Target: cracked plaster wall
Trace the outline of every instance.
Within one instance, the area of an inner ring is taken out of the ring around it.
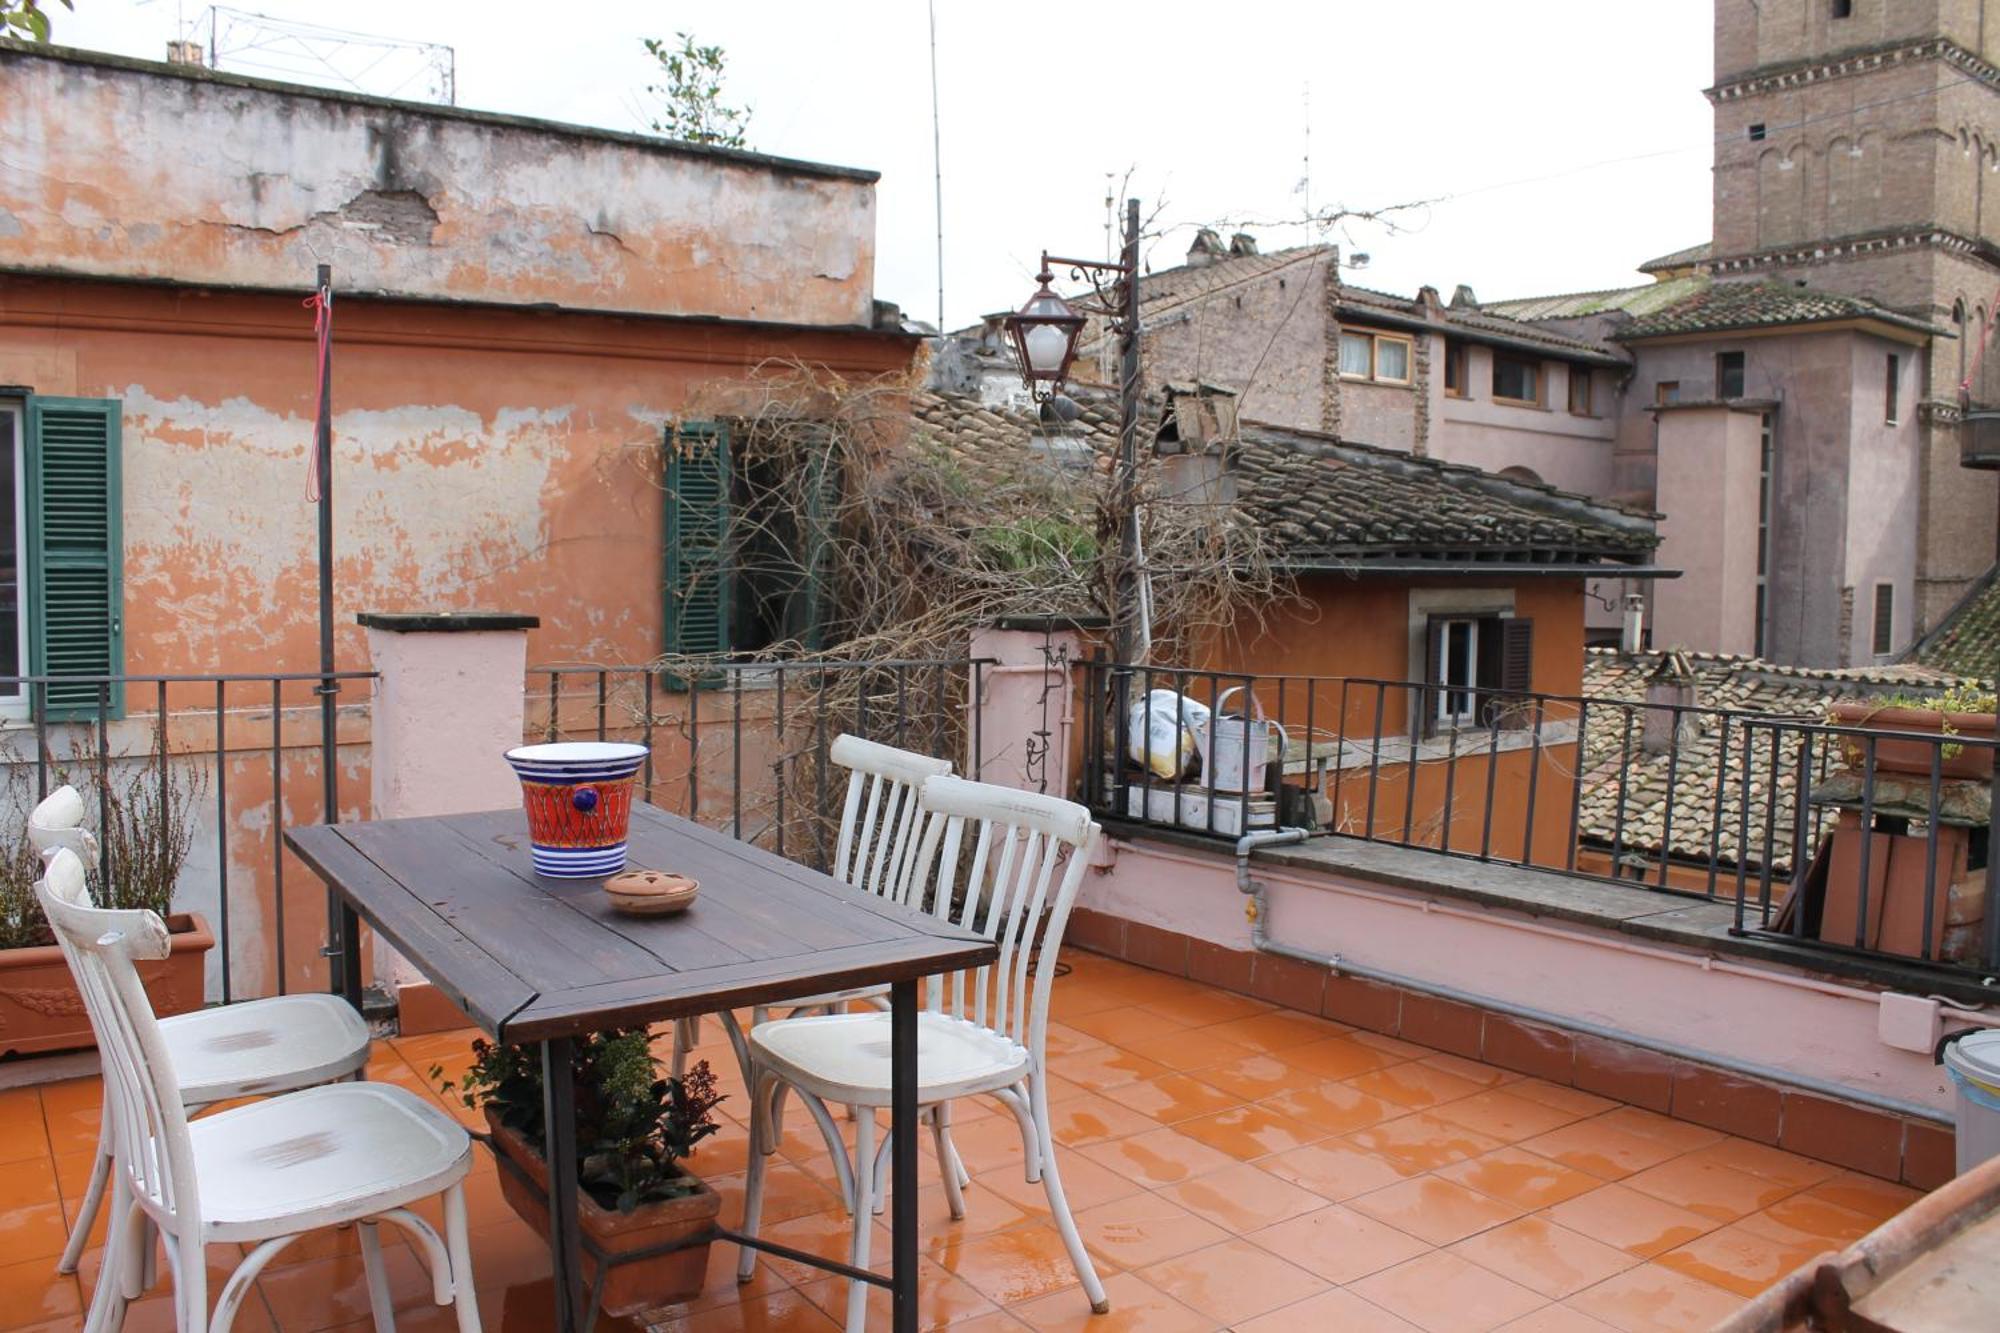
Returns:
[[[872,314],[874,191],[872,179],[703,156],[659,143],[435,109],[288,92],[162,66],[0,49],[0,97],[9,108],[6,153],[0,165],[0,264],[27,269],[232,286],[309,287],[316,262],[333,263],[338,289],[404,295],[835,326],[867,326]]]

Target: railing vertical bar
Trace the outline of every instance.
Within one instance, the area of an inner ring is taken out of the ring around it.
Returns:
[[[972,696],[969,702],[972,721],[972,776],[975,781],[983,780],[983,706],[982,663],[976,659],[972,664],[971,677]]]
[[[1617,803],[1615,808],[1611,846],[1610,871],[1612,879],[1623,879],[1624,836],[1629,796],[1631,749],[1634,715],[1632,707],[1627,703],[1622,709],[1621,748]],[[1643,883],[1643,871],[1639,877]]]
[[[600,742],[608,740],[608,694],[609,672],[607,668],[599,668],[597,672],[596,711],[597,716],[596,729],[596,739]]]
[[[123,895],[118,892],[112,850],[114,839],[110,835],[109,822],[114,815],[109,776],[108,716],[110,684],[101,682],[97,688],[96,741],[96,762],[100,817],[104,825],[99,858],[101,881],[109,907],[124,907]]]
[[[1679,790],[1678,781],[1679,743],[1681,732],[1682,705],[1674,704],[1670,711],[1671,731],[1668,740],[1668,762],[1663,807],[1658,874],[1660,887],[1670,887],[1670,870],[1673,863],[1673,832],[1674,812]]]
[[[655,673],[649,669],[641,670],[643,718],[643,742],[645,747],[644,776],[646,799],[649,804],[655,803],[656,763],[654,751],[655,733]]]
[[[1874,804],[1874,789],[1876,774],[1876,735],[1871,731],[1863,735],[1863,768],[1861,826],[1858,875],[1857,912],[1854,944],[1857,949],[1867,947],[1873,842],[1875,837]],[[1801,808],[1798,820],[1800,838],[1803,842],[1805,798],[1802,791],[1797,799]],[[1805,766],[1809,737],[1802,734],[1801,767]],[[1794,854],[1795,864],[1802,859],[1805,849],[1801,846]],[[1795,878],[1802,881],[1802,876],[1795,865]]]
[[[782,663],[776,667],[776,678],[774,696],[774,752],[773,767],[775,782],[775,851],[781,857],[785,855],[786,837],[785,709],[786,669]]]
[[[1765,921],[1769,921],[1771,887],[1773,878],[1773,852],[1775,844],[1775,817],[1777,802],[1777,785],[1781,772],[1782,738],[1778,728],[1774,726],[1770,729],[1769,777],[1767,781],[1770,791],[1764,804],[1763,837],[1759,871],[1759,892],[1760,908]],[[1795,933],[1802,933],[1803,913],[1799,913],[1795,922]]]
[[[1714,796],[1712,809],[1707,870],[1707,888],[1710,896],[1714,897],[1718,873],[1721,833],[1724,818],[1725,788],[1729,768],[1731,717],[1725,713],[1721,718],[1717,764],[1714,776]],[[1741,928],[1741,905],[1739,900],[1737,928]]]
[[[895,668],[896,720],[896,745],[900,748],[907,748],[907,733],[908,713],[906,667],[899,663]]]
[[[687,776],[686,813],[691,822],[699,816],[699,785],[700,701],[704,691],[699,688],[691,688],[686,692],[688,757]]]
[[[1385,718],[1386,686],[1379,681],[1375,683],[1376,696],[1372,737],[1370,747],[1370,767],[1367,799],[1366,822],[1362,835],[1364,839],[1373,840],[1375,836],[1375,824],[1381,761],[1382,732]]]
[[[1521,865],[1533,866],[1533,845],[1540,770],[1542,766],[1543,733],[1545,700],[1537,695],[1533,700],[1533,717],[1530,750],[1530,767],[1524,814]]]
[[[1811,825],[1811,804],[1813,737],[1809,730],[1800,728],[1797,764],[1799,774],[1794,793],[1794,826],[1791,889],[1796,933],[1802,934],[1804,926],[1805,886],[1811,863],[1813,849],[1808,840],[1808,830]],[[1863,888],[1864,910],[1866,894],[1864,875]]]
[[[551,671],[549,675],[547,709],[547,716],[545,720],[545,742],[554,743],[559,736],[558,715],[560,706],[559,701],[560,671]]]
[[[1240,775],[1240,829],[1245,835],[1251,830],[1252,758],[1251,739],[1252,715],[1258,706],[1252,691],[1254,682],[1251,677],[1244,677],[1242,687],[1245,700],[1242,722],[1243,770]],[[1274,827],[1276,822],[1276,792],[1272,792]],[[1260,767],[1257,781],[1261,787],[1263,771]],[[1282,757],[1280,756],[1279,772],[1282,776]]]
[[[1499,758],[1498,744],[1500,729],[1496,718],[1489,720],[1488,733],[1487,769],[1481,830],[1479,858],[1482,862],[1490,860],[1492,830]]]
[[[1338,832],[1344,821],[1341,793],[1345,766],[1345,735],[1349,698],[1349,682],[1342,678],[1336,725],[1336,740],[1333,757],[1334,779],[1330,802],[1332,828]],[[1319,684],[1315,680],[1312,698],[1316,699]],[[1312,732],[1309,721],[1308,744],[1310,749]]]
[[[1572,871],[1576,870],[1580,823],[1581,803],[1584,779],[1589,770],[1587,754],[1587,725],[1589,702],[1588,696],[1578,699],[1577,722],[1575,736],[1575,778],[1571,784],[1571,796],[1567,845],[1565,856],[1565,869]]]
[[[215,743],[216,783],[219,941],[221,952],[221,1000],[226,1005],[232,1002],[232,981],[231,922],[229,882],[226,726],[226,682],[219,679],[215,683]]]
[[[828,734],[828,670],[823,664],[819,669],[816,696],[816,734],[815,755],[816,775],[811,816],[815,839],[816,868],[825,871],[829,864],[824,813],[827,790]],[[866,679],[861,682],[860,691],[865,698]]]
[[[1750,847],[1750,793],[1756,755],[1754,723],[1744,722],[1742,746],[1743,752],[1742,772],[1739,780],[1738,833],[1736,852],[1736,906],[1734,931],[1741,934],[1743,928]],[[1769,917],[1765,915],[1759,925],[1768,925]],[[1726,774],[1726,766],[1721,772]]]
[[[731,784],[732,836],[740,840],[742,835],[743,691],[743,672],[739,670],[732,673],[732,743]]]
[[[1406,788],[1401,845],[1407,847],[1413,844],[1415,798],[1420,768],[1421,732],[1428,723],[1421,694],[1416,694],[1405,709],[1410,723],[1409,747],[1406,765]]]
[[[274,678],[272,682],[271,744],[273,807],[271,823],[273,853],[274,921],[276,937],[277,992],[283,996],[288,990],[283,831],[284,827],[284,781],[282,743],[282,681]]]
[[[37,801],[45,799],[49,793],[48,705],[46,683],[39,681],[30,681],[28,687],[31,713],[35,728],[37,763]]]
[[[1935,926],[1935,903],[1937,883],[1938,835],[1940,810],[1942,745],[1933,743],[1930,748],[1930,766],[1927,809],[1923,912],[1920,959],[1931,962],[1933,955],[1933,933]]]
[[[1448,748],[1439,835],[1439,850],[1449,854],[1455,797],[1456,777],[1459,756],[1460,720],[1455,713],[1447,739]]]
[[[168,714],[167,684],[163,681],[157,685],[156,706],[155,742],[159,765],[156,818],[157,822],[156,836],[160,847],[167,845],[169,833],[170,793]]]

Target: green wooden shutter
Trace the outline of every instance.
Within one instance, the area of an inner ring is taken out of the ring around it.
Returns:
[[[665,534],[666,552],[665,649],[671,655],[720,655],[729,651],[732,571],[729,550],[731,475],[728,427],[719,423],[685,424],[668,432],[665,474],[666,510]],[[687,684],[714,684],[713,679],[705,678]]]
[[[110,676],[123,672],[122,549],[120,481],[120,401],[30,396],[27,403],[26,494],[30,671],[39,675]],[[95,716],[99,706],[99,685],[52,683],[47,690],[48,716],[59,719]],[[123,683],[112,684],[108,698],[112,715],[123,715]]]

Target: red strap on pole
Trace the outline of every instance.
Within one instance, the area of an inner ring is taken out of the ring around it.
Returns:
[[[316,407],[325,401],[327,356],[331,332],[331,292],[322,288],[303,301],[302,305],[313,310],[315,341],[315,389],[314,400]],[[314,441],[308,452],[307,498],[316,504],[319,499],[319,481],[321,462],[318,437],[315,431]]]

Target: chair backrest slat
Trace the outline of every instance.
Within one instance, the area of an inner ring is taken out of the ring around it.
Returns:
[[[912,884],[927,884],[931,911],[998,944],[1000,956],[991,965],[932,980],[927,992],[930,1007],[997,1031],[1027,1046],[1039,1069],[1046,1037],[1047,1010],[1060,942],[1098,830],[1083,807],[1061,799],[939,775],[926,781],[920,790],[927,826],[911,874]]]
[[[851,770],[833,864],[833,875],[856,888],[874,895],[907,902],[916,836],[920,825],[917,792],[926,779],[951,772],[951,761],[928,757],[847,734],[836,737],[828,751],[830,760]]]
[[[90,904],[82,862],[71,849],[57,849],[34,889],[78,984],[100,1051],[105,1077],[106,1111],[116,1139],[116,1158],[138,1203],[175,1230],[200,1223],[186,1116],[171,1058],[137,970],[136,961],[166,958],[170,945],[167,929],[156,913],[138,909],[101,909]]]

